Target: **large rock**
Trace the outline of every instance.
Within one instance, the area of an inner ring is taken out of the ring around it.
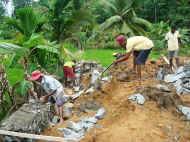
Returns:
[[[183,103],[183,102],[179,96],[172,90],[171,91],[167,90],[167,91],[160,88],[156,87],[149,86],[149,87],[142,88],[140,91],[140,93],[144,95],[147,100],[155,101],[160,108],[167,108],[165,109],[171,108],[175,108],[179,105],[182,105]]]
[[[176,87],[176,91],[178,95],[185,94],[189,94],[190,92],[190,65],[184,65],[186,66],[182,66],[178,68],[174,74],[169,74],[165,76],[164,81],[168,83],[174,83],[172,84]]]
[[[48,126],[49,119],[51,119],[53,115],[52,116],[51,110],[51,106],[47,104],[33,103],[26,103],[20,108],[10,116],[2,121],[0,125],[0,129],[5,130],[11,131],[28,133],[39,134],[44,128]],[[4,141],[10,142],[15,140],[15,138],[10,138],[12,137],[4,136],[6,137],[3,137]],[[20,141],[18,139],[18,142],[19,142],[23,141],[23,139],[21,140],[20,138]],[[31,141],[29,140],[24,140],[26,141]]]

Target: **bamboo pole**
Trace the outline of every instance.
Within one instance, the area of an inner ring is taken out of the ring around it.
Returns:
[[[2,130],[0,130],[0,135],[4,135],[23,138],[33,139],[40,140],[44,140],[50,142],[50,141],[53,142],[65,142],[65,139],[61,137],[48,136],[42,135],[30,134],[17,132]]]

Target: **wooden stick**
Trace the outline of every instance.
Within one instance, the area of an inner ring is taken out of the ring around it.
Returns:
[[[17,137],[24,138],[32,139],[41,140],[56,142],[64,142],[65,140],[64,138],[60,137],[49,136],[41,135],[30,134],[17,132],[2,130],[0,130],[0,135],[4,135]]]
[[[166,56],[162,55],[161,55],[164,61],[169,65],[170,64],[169,61]],[[175,67],[173,65],[172,67],[172,71],[174,72],[175,71]]]
[[[170,64],[168,59],[163,55],[162,56],[162,57],[167,64]]]

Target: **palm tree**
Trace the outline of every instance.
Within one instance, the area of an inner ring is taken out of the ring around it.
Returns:
[[[29,7],[25,7],[25,8],[18,9],[16,13],[16,18],[11,18],[8,20],[8,24],[13,27],[18,31],[23,34],[26,38],[27,39],[29,39],[32,35],[34,33],[38,32],[39,30],[45,22],[46,21],[45,17],[38,13],[34,12],[33,8]]]
[[[43,0],[39,2],[43,6],[47,8],[47,12],[49,17],[49,22],[52,28],[53,32],[53,40],[55,40],[59,41],[64,40],[69,37],[69,39],[72,35],[72,34],[77,32],[81,30],[81,28],[85,27],[87,25],[92,25],[93,21],[93,17],[89,11],[87,7],[87,5],[84,1],[76,0],[53,0],[55,1],[47,0]]]
[[[102,16],[106,15],[107,16],[104,21],[100,26],[100,29],[104,31],[105,30],[110,29],[113,27],[121,30],[119,31],[127,34],[128,33],[132,35],[139,34],[145,34],[145,29],[149,28],[151,25],[149,22],[144,19],[140,18],[136,15],[135,10],[137,8],[138,0],[99,0],[97,5],[96,7],[100,9],[101,7],[101,14],[100,12],[98,16]]]

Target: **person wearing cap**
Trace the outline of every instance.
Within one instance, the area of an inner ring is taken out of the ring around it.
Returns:
[[[180,37],[179,30],[178,32],[174,26],[170,28],[172,29],[166,34],[165,39],[167,41],[168,47],[168,56],[170,65],[170,69],[172,70],[173,64],[173,60],[175,57],[176,63],[176,65],[179,66],[179,57],[178,59],[179,45]]]
[[[67,87],[68,83],[67,85],[68,81],[70,81],[74,84],[76,77],[74,70],[74,65],[75,65],[74,61],[66,61],[63,68],[64,72],[65,84]]]
[[[141,65],[145,65],[146,61],[147,60],[150,53],[154,45],[152,41],[148,38],[143,36],[136,36],[129,38],[126,40],[125,36],[121,35],[119,35],[116,39],[117,43],[122,47],[126,49],[126,54],[121,58],[115,61],[115,64],[122,62],[128,59],[131,54],[133,53],[133,58],[134,56],[133,63],[133,67],[135,72],[137,72],[139,78],[141,81]]]
[[[61,83],[57,80],[51,76],[49,75],[45,75],[38,70],[37,70],[33,72],[32,73],[30,80],[39,82],[40,84],[43,88],[47,94],[47,95],[41,97],[40,100],[44,102],[46,102],[48,100],[52,103],[56,104],[56,111],[60,118],[60,122],[62,123],[64,121],[63,116],[63,104],[65,104],[68,100],[69,97],[66,95],[65,95],[63,87]]]

